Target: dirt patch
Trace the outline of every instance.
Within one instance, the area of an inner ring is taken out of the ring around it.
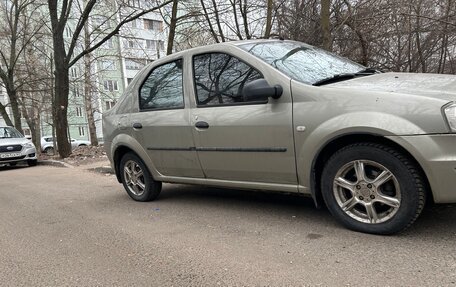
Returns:
[[[68,158],[62,159],[57,155],[53,155],[41,154],[40,157],[41,160],[55,160],[64,162],[74,166],[89,164],[96,162],[102,161],[106,161],[107,159],[106,153],[103,146],[101,145],[99,146],[88,146],[78,147],[74,149]]]

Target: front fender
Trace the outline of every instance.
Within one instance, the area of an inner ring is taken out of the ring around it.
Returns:
[[[423,134],[426,132],[418,126],[404,118],[394,115],[378,112],[350,112],[329,119],[309,129],[306,129],[304,133],[297,132],[297,127],[295,127],[296,154],[297,158],[297,168],[299,184],[305,187],[311,187],[313,170],[316,158],[326,145],[343,136],[356,135],[362,135],[389,136],[409,134]]]

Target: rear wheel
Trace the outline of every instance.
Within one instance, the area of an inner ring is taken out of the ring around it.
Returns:
[[[360,143],[348,146],[336,152],[327,162],[322,174],[322,190],[324,199],[328,208],[338,221],[352,230],[376,234],[391,234],[399,232],[410,226],[420,214],[424,206],[425,200],[425,179],[413,162],[396,150],[383,145],[370,143]]]
[[[127,192],[131,198],[137,201],[151,201],[156,199],[159,195],[161,191],[161,182],[158,182],[153,179],[149,171],[143,162],[136,154],[132,153],[126,153],[122,158],[120,162],[120,169],[121,179],[124,187]]]
[[[54,155],[55,153],[55,151],[53,147],[49,147],[45,148],[44,152],[48,155]]]

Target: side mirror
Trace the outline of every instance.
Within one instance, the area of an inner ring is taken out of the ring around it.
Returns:
[[[274,99],[280,98],[283,92],[283,88],[279,85],[271,86],[268,83],[265,79],[257,79],[246,84],[242,91],[244,101],[266,101],[270,97]]]

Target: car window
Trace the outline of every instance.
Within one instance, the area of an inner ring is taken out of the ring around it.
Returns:
[[[195,81],[197,102],[198,106],[222,105],[243,103],[244,101],[242,94],[242,90],[246,83],[258,79],[263,78],[262,74],[252,67],[233,56],[222,53],[210,53],[208,54],[197,55],[193,57],[194,81]]]
[[[182,59],[181,59],[162,65],[153,69],[140,88],[139,103],[141,110],[159,109],[178,108],[184,108],[184,103],[182,81]]]
[[[0,127],[0,138],[23,138],[23,135],[18,132],[15,128],[9,127]]]
[[[361,72],[365,67],[349,60],[320,49],[302,43],[296,42],[276,41],[278,42],[269,42],[251,43],[240,45],[239,47],[261,59],[287,75],[293,79],[308,84],[313,84],[338,74]]]

